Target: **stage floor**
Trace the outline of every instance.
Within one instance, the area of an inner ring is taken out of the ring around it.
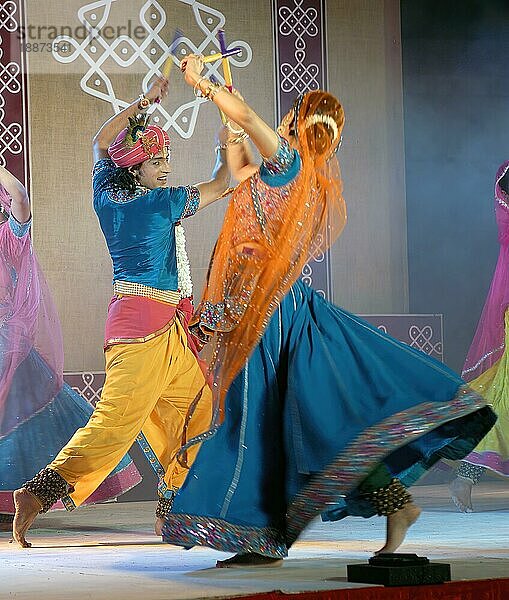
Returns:
[[[19,549],[8,543],[9,534],[0,532],[0,598],[68,600],[92,599],[153,600],[189,599],[238,596],[274,590],[294,592],[366,586],[346,582],[346,564],[365,561],[383,543],[384,519],[349,518],[339,523],[314,522],[295,546],[281,568],[263,569],[214,569],[215,560],[229,555],[202,548],[187,551],[161,543],[152,533],[154,502],[133,502],[108,504],[81,509],[71,514],[54,513],[40,517],[29,538],[35,547],[28,549]],[[452,564],[453,580],[509,577],[509,483],[495,481],[477,486],[474,500],[478,511],[471,514],[459,514],[450,502],[445,485],[413,487],[414,495],[424,510],[421,518],[411,530],[401,551],[412,552]]]

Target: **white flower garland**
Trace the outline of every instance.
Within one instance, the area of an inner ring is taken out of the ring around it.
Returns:
[[[186,249],[186,241],[184,228],[180,223],[175,228],[176,256],[178,279],[178,285],[181,297],[182,298],[192,297],[193,292],[193,287],[191,275],[190,265]]]

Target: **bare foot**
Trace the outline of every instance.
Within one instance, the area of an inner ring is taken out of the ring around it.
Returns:
[[[26,548],[31,547],[31,543],[27,542],[25,535],[43,506],[34,495],[24,488],[14,491],[14,502],[16,511],[13,524],[13,535],[14,539],[21,547]]]
[[[245,553],[243,554],[237,554],[228,559],[216,562],[216,567],[221,568],[271,567],[278,567],[282,565],[283,560],[279,558],[270,557],[254,553]]]
[[[158,517],[159,518],[156,518],[154,529],[157,536],[162,536],[162,529],[165,522],[166,521],[162,518]]]
[[[471,498],[473,483],[469,480],[462,477],[456,477],[449,486],[450,495],[452,500],[458,509],[462,512],[469,513],[473,512],[472,500]]]
[[[409,501],[404,507],[387,517],[386,538],[386,544],[378,551],[374,554],[390,553],[394,553],[404,541],[407,532],[409,528],[419,517],[421,510],[415,503]]]

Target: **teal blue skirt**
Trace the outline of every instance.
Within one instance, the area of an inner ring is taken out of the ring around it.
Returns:
[[[357,317],[329,303],[299,280],[280,304],[250,360],[234,381],[226,398],[226,418],[213,438],[204,442],[184,484],[175,499],[173,509],[163,529],[163,540],[186,548],[201,544],[223,551],[258,553],[282,558],[311,519],[321,514],[325,520],[337,520],[349,515],[374,516],[375,509],[367,497],[358,492],[359,485],[381,462],[408,487],[441,458],[460,459],[470,452],[493,425],[497,418],[481,397],[467,387],[461,379],[445,365],[387,335]]]

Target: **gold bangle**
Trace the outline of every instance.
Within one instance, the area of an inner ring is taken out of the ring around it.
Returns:
[[[207,88],[203,93],[203,96],[209,100],[213,101],[214,98],[216,94],[220,91],[224,89],[221,85],[210,82],[210,84]]]
[[[204,93],[202,92],[200,87],[199,87],[201,82],[205,80],[209,81],[206,77],[202,76],[203,77],[200,77],[196,83],[193,88],[193,92],[196,98],[204,97]]]
[[[241,135],[246,132],[244,130],[241,126],[241,128],[237,130],[232,127],[230,120],[227,120],[225,124],[228,129],[232,134],[237,135]]]
[[[244,131],[243,133],[237,136],[227,140],[226,142],[222,143],[218,143],[215,148],[215,151],[224,150],[228,148],[228,146],[242,143],[246,140],[249,139],[249,135]]]
[[[249,134],[247,132],[243,131],[242,133],[230,139],[228,139],[227,145],[231,145],[238,144],[242,143],[249,138]]]

